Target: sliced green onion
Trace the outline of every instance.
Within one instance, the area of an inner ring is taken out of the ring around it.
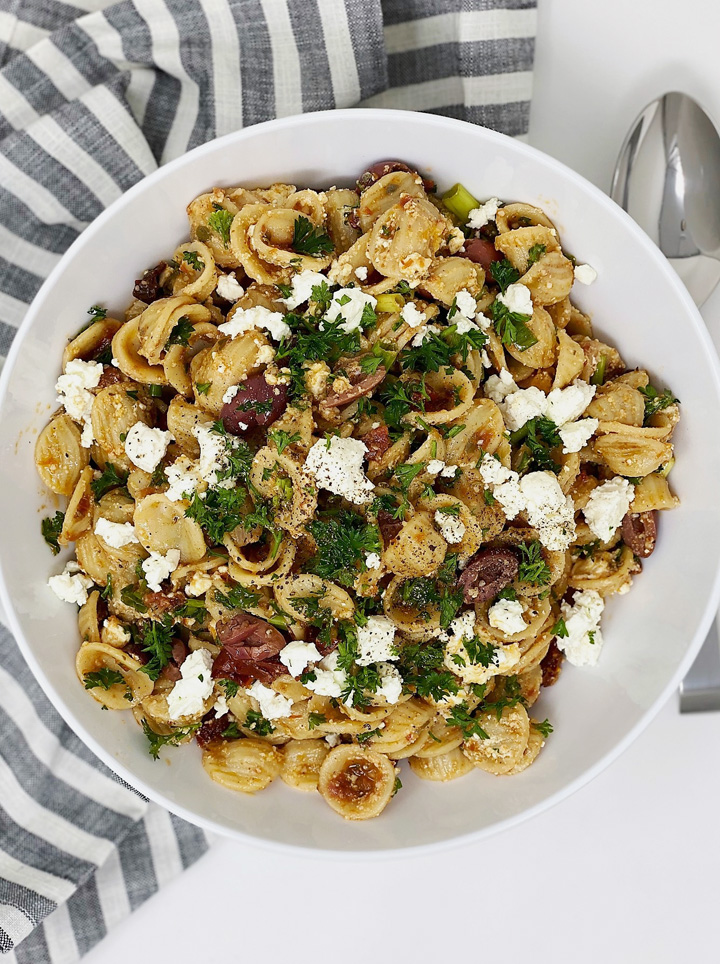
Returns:
[[[664,478],[667,478],[675,463],[675,459],[676,458],[672,457],[658,470],[657,474]]]
[[[605,374],[607,363],[607,355],[602,354],[599,359],[596,367],[590,379],[590,384],[598,386],[602,386],[604,382]]]
[[[148,391],[151,397],[162,397],[162,387],[163,386],[159,385],[152,384],[148,386]]]
[[[377,303],[375,307],[376,313],[381,313],[385,312],[389,313],[400,312],[404,306],[405,301],[401,294],[385,293],[377,296]]]
[[[442,196],[442,201],[447,209],[464,225],[467,221],[471,210],[479,207],[479,202],[461,183],[457,183]]]

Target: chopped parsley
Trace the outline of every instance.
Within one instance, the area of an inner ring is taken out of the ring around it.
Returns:
[[[141,647],[144,653],[149,654],[149,660],[143,666],[140,671],[146,673],[152,680],[156,680],[162,670],[170,661],[172,653],[174,623],[168,615],[161,621],[151,620],[140,628],[133,627],[133,633],[135,640]]]
[[[157,734],[150,727],[147,720],[143,720],[142,725],[144,733],[149,743],[148,751],[155,761],[159,758],[159,752],[162,747],[167,746],[178,746],[182,741],[196,732],[200,728],[200,723],[192,724],[188,726],[174,730],[168,734]]]
[[[231,721],[226,728],[222,731],[221,736],[226,739],[238,739],[242,737],[242,735],[239,729],[236,721]]]
[[[327,722],[327,718],[324,714],[316,712],[310,712],[308,718],[308,729],[312,730],[321,725]]]
[[[235,681],[227,678],[219,678],[216,682],[224,688],[226,697],[229,698],[236,696],[240,685]]]
[[[97,305],[93,305],[87,312],[94,320],[104,320],[107,316],[107,309]]]
[[[183,261],[191,266],[195,271],[200,272],[204,270],[205,266],[204,262],[199,257],[195,251],[183,251]]]
[[[221,605],[231,609],[238,609],[245,610],[252,607],[257,606],[260,599],[260,594],[249,589],[241,585],[237,584],[231,588],[225,593],[215,591],[215,600]]]
[[[675,404],[679,404],[679,399],[676,398],[669,389],[665,389],[661,394],[651,384],[644,388],[641,387],[637,390],[643,395],[645,402],[645,406],[644,423],[647,424],[648,420],[660,411]]]
[[[517,547],[521,554],[521,558],[518,570],[517,578],[532,585],[545,585],[549,582],[551,575],[550,569],[542,554],[542,548],[538,539],[528,543],[520,543]]]
[[[272,734],[275,728],[272,723],[259,712],[254,710],[249,710],[246,715],[245,726],[250,729],[255,731],[261,736],[266,736]]]
[[[202,395],[207,395],[212,385],[212,381],[207,383],[196,383],[195,387],[198,393]]]
[[[567,638],[569,634],[564,620],[561,616],[552,628],[551,634],[559,638]]]
[[[316,553],[305,566],[306,571],[348,587],[352,586],[360,571],[364,569],[364,557],[366,553],[377,553],[381,550],[378,528],[373,525],[368,524],[362,516],[350,511],[343,511],[335,518],[315,519],[306,526],[316,543]]]
[[[460,729],[465,740],[475,737],[484,740],[490,737],[482,727],[471,711],[466,703],[460,703],[453,707],[450,713],[446,718],[446,724],[451,727],[456,727]]]
[[[192,500],[184,514],[198,523],[203,529],[212,543],[221,543],[224,535],[241,525],[250,528],[254,527],[246,525],[247,519],[246,503],[247,495],[245,488],[236,488],[232,489],[213,487],[207,490],[202,499],[198,492],[193,493]]]
[[[107,667],[103,667],[97,671],[85,674],[83,681],[86,689],[91,689],[97,687],[107,691],[113,686],[119,684],[124,684],[125,680],[120,672]]]
[[[214,204],[215,210],[208,216],[208,224],[215,232],[219,234],[225,247],[229,245],[231,227],[234,215],[219,205]]]
[[[542,736],[546,738],[552,733],[554,728],[547,718],[541,722],[532,721],[531,726],[536,730],[541,733]]]
[[[522,474],[532,469],[539,471],[549,470],[557,474],[560,470],[561,466],[552,458],[551,451],[562,444],[562,439],[554,422],[542,415],[529,420],[522,428],[511,434],[510,440],[513,445],[523,442],[525,447],[518,464],[518,472]]]
[[[528,267],[529,267],[536,263],[546,252],[546,245],[542,244],[533,244],[528,251]]]
[[[520,272],[512,265],[508,259],[504,258],[502,259],[493,261],[490,268],[490,273],[492,278],[504,293],[509,285],[517,282],[520,277]]]
[[[289,433],[283,430],[275,430],[268,433],[269,439],[274,443],[279,455],[289,446],[301,440],[301,436],[299,432]]]
[[[404,687],[413,690],[418,696],[439,701],[458,692],[459,684],[455,675],[446,669],[444,662],[444,651],[442,645],[436,641],[406,645],[401,651],[399,665],[404,681]]]
[[[100,477],[91,482],[91,488],[95,498],[99,500],[109,491],[114,488],[126,486],[128,478],[128,473],[123,472],[119,472],[113,464],[108,462]]]
[[[101,597],[106,600],[112,598],[113,592],[113,581],[112,574],[108,572],[106,579],[106,584],[104,588],[101,593]]]
[[[61,549],[58,540],[64,523],[65,513],[59,511],[52,517],[47,517],[42,520],[41,525],[41,533],[44,540],[51,548],[53,555],[57,555]]]
[[[173,345],[187,346],[190,338],[194,331],[194,326],[187,317],[183,316],[173,328],[165,346],[166,349]]]
[[[120,594],[121,602],[131,608],[142,614],[147,613],[148,608],[144,601],[143,595],[139,586],[130,584],[123,587]]]
[[[538,340],[526,323],[532,317],[513,312],[503,303],[496,299],[491,306],[492,316],[495,329],[505,347],[514,347],[521,351],[524,351],[536,344]]]
[[[293,238],[291,244],[292,250],[301,255],[319,258],[331,253],[333,249],[333,243],[329,235],[320,228],[316,228],[308,218],[301,215],[294,221]]]

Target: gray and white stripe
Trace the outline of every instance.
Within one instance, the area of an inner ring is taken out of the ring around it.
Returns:
[[[5,0],[0,15],[0,359],[5,355],[30,300],[69,244],[111,202],[157,166],[214,137],[275,117],[336,107],[376,105],[449,114],[520,137],[526,132],[532,85],[536,0],[197,0]],[[144,800],[99,763],[58,717],[25,665],[10,634],[0,627],[0,951],[21,964],[72,964],[139,905],[201,855],[208,845],[205,834]]]

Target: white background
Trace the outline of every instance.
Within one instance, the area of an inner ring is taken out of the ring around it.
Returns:
[[[223,841],[206,858],[141,908],[86,957],[87,964],[124,964],[158,955],[174,964],[213,964],[230,960],[318,964],[331,956],[341,964],[437,959],[475,962],[500,953],[539,964],[607,964],[659,964],[717,959],[720,891],[720,714],[680,716],[674,699],[645,733],[605,774],[548,813],[481,844],[428,857],[368,863],[285,857]],[[607,191],[620,142],[636,113],[658,94],[675,89],[694,95],[720,122],[720,3],[709,0],[540,0],[535,90],[529,142],[564,161]],[[719,292],[705,311],[711,329],[720,332]]]

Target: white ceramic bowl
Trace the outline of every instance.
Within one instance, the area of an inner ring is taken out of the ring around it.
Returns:
[[[554,160],[507,137],[457,121],[429,115],[373,110],[349,110],[301,116],[260,125],[202,146],[145,179],[103,213],[72,246],[34,300],[4,370],[0,390],[0,473],[3,515],[0,555],[3,603],[25,656],[57,710],[102,760],[136,788],[183,817],[215,831],[284,848],[364,853],[430,847],[488,834],[542,810],[589,780],[628,745],[674,690],[702,642],[717,604],[720,512],[716,491],[720,470],[720,385],[716,353],[693,303],[661,255],[634,223],[600,191]],[[98,303],[121,313],[142,270],[168,255],[187,234],[186,203],[215,185],[266,184],[279,180],[317,188],[351,183],[369,161],[399,156],[436,178],[442,190],[459,180],[480,198],[492,196],[538,204],[554,219],[566,249],[598,269],[598,280],[592,287],[573,291],[580,308],[591,313],[598,333],[619,347],[628,365],[647,367],[658,384],[669,385],[683,402],[672,481],[683,505],[661,519],[659,546],[629,595],[611,600],[604,619],[605,647],[597,669],[566,668],[557,687],[545,692],[535,713],[550,717],[556,729],[536,764],[519,776],[503,780],[478,771],[446,786],[423,782],[408,774],[399,796],[380,818],[364,823],[343,823],[317,795],[295,792],[280,782],[251,798],[235,794],[210,781],[200,766],[200,752],[194,745],[164,752],[162,762],[152,762],[143,736],[130,714],[106,713],[84,693],[75,676],[74,659],[78,644],[75,608],[59,602],[45,584],[49,573],[63,567],[40,538],[40,518],[54,506],[36,477],[32,454],[37,433],[54,407],[54,386],[65,341],[85,321],[88,306]]]

